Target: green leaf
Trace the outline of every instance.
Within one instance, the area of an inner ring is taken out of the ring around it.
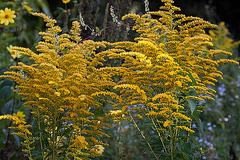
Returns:
[[[194,143],[195,143],[199,150],[201,147],[198,143],[193,136],[193,134],[189,134],[191,135],[189,136]]]
[[[7,37],[4,41],[5,44],[10,44],[15,42],[16,41],[16,37],[14,36],[12,37]]]
[[[12,93],[12,91],[11,86],[5,86],[1,88],[0,91],[0,99],[5,99],[9,97]]]
[[[65,9],[61,7],[57,7],[57,9],[63,12],[65,11]]]
[[[200,118],[199,119],[199,126],[202,133],[204,133],[203,126],[203,124]]]
[[[5,100],[4,99],[0,99],[0,109],[4,106],[5,102]]]
[[[4,105],[1,109],[2,114],[6,115],[4,114],[10,114],[12,109],[12,103],[13,105],[12,101],[8,101],[8,102],[4,104]]]
[[[196,110],[195,110],[192,115],[199,125],[199,112]]]
[[[11,159],[13,158],[16,153],[16,151],[10,151],[12,152],[8,152],[8,158]]]
[[[189,160],[189,158],[187,154],[183,152],[182,153],[184,160]]]
[[[196,96],[196,91],[192,89],[189,90],[191,91],[187,94],[190,96]]]
[[[203,124],[200,118],[199,117],[199,112],[196,110],[195,110],[192,115],[196,121],[199,126],[202,133],[204,133],[203,126]]]
[[[195,86],[196,86],[196,80],[195,79],[189,71],[187,70],[189,78],[192,80],[192,85]]]
[[[19,137],[17,135],[13,135],[13,136],[15,139],[17,145],[19,148],[21,143]]]
[[[44,158],[40,155],[36,155],[35,157],[34,155],[34,160],[42,160]]]
[[[187,99],[189,106],[190,106],[191,114],[193,114],[196,108],[197,104],[196,100],[191,99]]]
[[[196,108],[197,104],[197,100],[193,99],[189,99],[186,101],[188,101],[191,112],[191,114],[193,114]],[[190,87],[192,84],[192,86],[196,86],[196,81],[190,72],[187,70],[189,78],[192,80],[192,83],[190,83]],[[191,91],[187,94],[190,96],[196,96],[196,91],[192,89],[189,90]]]
[[[48,2],[45,0],[37,0],[38,7],[39,5],[40,7],[46,15],[52,17],[49,7]]]

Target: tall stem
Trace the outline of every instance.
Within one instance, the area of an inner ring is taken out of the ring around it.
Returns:
[[[161,134],[158,129],[157,126],[152,118],[151,119],[151,120],[154,126],[155,127],[158,134],[161,142],[164,148],[164,151],[167,153],[168,152],[164,144]]]
[[[39,133],[40,143],[41,151],[43,159],[44,160],[44,154],[43,150],[42,139],[41,126],[40,121],[39,108],[38,109],[38,114],[37,112],[38,116],[38,127]]]
[[[54,119],[53,124],[53,131],[52,144],[52,152],[53,156],[52,154],[52,160],[55,160],[55,133],[56,129],[55,131],[56,127],[56,116],[54,116],[53,121]]]
[[[143,138],[146,142],[153,154],[156,159],[157,160],[159,160],[152,148],[150,144],[146,138],[143,134],[135,121],[132,116],[130,112],[129,114],[131,118],[131,120],[134,124],[134,125],[140,133]]]
[[[119,122],[121,121],[117,122],[117,132],[116,130],[117,134],[117,142],[118,142],[117,146],[119,159],[120,160],[124,159],[121,157],[123,157],[122,155],[122,151],[121,136],[121,132],[120,134],[121,130],[121,122]]]
[[[169,127],[170,129],[170,139],[171,153],[171,160],[173,160],[173,150],[174,152],[173,145],[173,135],[171,127]]]

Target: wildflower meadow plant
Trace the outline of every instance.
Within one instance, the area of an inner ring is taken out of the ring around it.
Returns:
[[[18,50],[20,54],[29,56],[33,63],[31,66],[20,62],[17,66],[13,66],[10,68],[21,71],[21,73],[15,72],[5,72],[5,78],[10,78],[18,83],[16,90],[17,93],[24,96],[25,106],[30,108],[34,121],[36,121],[38,132],[34,134],[28,131],[28,135],[34,136],[38,136],[43,159],[51,158],[52,159],[61,159],[73,157],[78,158],[88,157],[101,155],[102,151],[98,153],[94,147],[103,150],[104,143],[100,141],[100,136],[109,136],[100,130],[104,128],[103,117],[97,116],[92,113],[91,109],[100,107],[101,103],[97,99],[92,97],[92,93],[103,91],[113,86],[114,83],[108,82],[108,78],[101,72],[96,71],[94,68],[97,62],[97,56],[94,56],[96,48],[100,47],[104,47],[104,43],[90,41],[84,41],[84,43],[78,44],[81,41],[79,23],[74,20],[70,35],[66,34],[60,34],[61,30],[59,26],[55,26],[56,21],[51,19],[43,14],[33,14],[42,17],[43,17],[49,32],[42,32],[39,34],[43,36],[44,41],[38,43],[36,47],[39,54],[37,54],[28,49],[20,47],[14,47],[13,50]],[[32,160],[32,148],[28,147],[26,151]],[[23,144],[29,141],[29,137],[22,137],[26,139]],[[19,125],[14,128],[19,129]]]
[[[35,16],[42,17],[46,23],[47,31],[38,33],[42,38],[35,47],[36,52],[27,48],[10,46],[8,50],[16,55],[28,56],[32,64],[19,62],[15,66],[11,66],[12,71],[6,71],[0,78],[12,79],[16,83],[15,92],[24,97],[24,106],[30,110],[30,123],[24,119],[22,111],[12,115],[1,115],[0,119],[8,119],[12,121],[10,129],[15,130],[14,134],[24,139],[22,143],[23,149],[29,159],[33,159],[37,156],[43,159],[92,159],[103,155],[105,148],[108,144],[101,140],[105,137],[109,137],[105,130],[110,129],[112,125],[109,120],[119,124],[122,119],[131,122],[146,143],[154,159],[197,159],[204,154],[194,137],[193,120],[197,123],[201,131],[203,127],[199,115],[201,111],[201,107],[197,101],[214,100],[215,90],[209,87],[218,82],[218,78],[222,79],[222,73],[217,67],[222,63],[231,63],[238,64],[235,60],[214,58],[220,54],[231,55],[230,52],[220,50],[208,49],[212,45],[210,36],[206,34],[205,29],[218,27],[200,18],[177,13],[181,9],[173,5],[174,0],[161,0],[164,4],[159,11],[149,11],[148,2],[144,0],[146,15],[130,14],[123,16],[121,22],[127,19],[133,19],[132,30],[138,33],[133,41],[121,41],[112,43],[103,41],[97,42],[86,39],[82,40],[79,21],[73,21],[69,33],[62,32],[62,28],[55,24],[58,22],[42,13],[31,13]],[[106,60],[117,60],[118,64],[106,64]],[[142,129],[140,123],[147,123],[149,130]],[[112,109],[108,110],[104,108],[106,104],[112,104]],[[114,21],[120,25],[116,15]],[[69,0],[63,0],[62,3],[69,3]],[[86,25],[81,17],[81,23]],[[114,9],[110,7],[112,15]],[[35,147],[38,144],[40,148]]]
[[[11,10],[12,9],[5,8],[4,10],[0,10],[0,24],[3,24],[8,25],[10,23],[14,23],[14,19],[16,16],[14,13],[16,12]]]
[[[110,59],[122,59],[123,61],[120,67],[110,68],[109,72],[114,73],[118,76],[121,77],[114,89],[119,93],[119,101],[114,105],[119,109],[130,119],[148,145],[153,154],[156,159],[173,159],[181,157],[195,159],[203,153],[193,137],[194,130],[191,127],[193,119],[198,123],[200,129],[202,130],[202,123],[199,117],[200,107],[197,101],[207,99],[214,100],[215,91],[207,86],[211,85],[214,86],[218,78],[222,79],[222,72],[217,69],[218,65],[222,63],[238,63],[232,60],[224,59],[215,60],[214,57],[219,54],[231,55],[230,52],[219,50],[209,50],[207,46],[212,46],[211,37],[203,30],[206,28],[216,28],[217,26],[197,17],[188,17],[182,14],[175,13],[181,9],[174,6],[172,0],[163,0],[164,4],[159,11],[150,11],[142,16],[135,14],[128,14],[122,18],[123,20],[130,18],[134,20],[134,25],[133,30],[139,33],[139,37],[134,38],[135,42],[126,41],[113,43],[112,45],[115,49],[107,51]],[[157,146],[151,145],[149,138],[145,134],[150,131],[141,130],[137,124],[144,119],[148,119],[153,131],[156,132],[159,142]],[[192,152],[194,147],[183,148],[190,140],[198,147],[200,153],[193,155]],[[159,19],[153,19],[154,16],[159,16]]]

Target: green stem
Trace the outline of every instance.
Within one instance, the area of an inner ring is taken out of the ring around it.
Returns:
[[[155,129],[157,132],[159,136],[161,142],[163,146],[165,152],[168,153],[168,152],[165,146],[160,132],[159,131],[157,126],[153,118],[151,116],[150,121],[151,119],[153,126],[154,124]],[[151,109],[150,109],[147,107],[148,112],[150,112]],[[160,128],[161,128],[160,124],[159,127]]]
[[[53,131],[52,144],[52,151],[53,155],[52,156],[52,160],[55,160],[55,135],[56,121],[56,117],[52,120],[54,120],[53,123]]]
[[[159,160],[152,148],[150,144],[146,138],[143,134],[135,121],[132,116],[130,112],[129,114],[130,116],[132,121],[134,124],[134,125],[140,133],[143,138],[146,142],[153,154],[156,159],[157,160]]]
[[[170,129],[170,136],[171,134],[170,139],[171,153],[171,160],[173,160],[173,150],[174,152],[173,147],[173,135],[171,127],[169,127]]]
[[[67,147],[68,146],[64,159],[65,160],[69,158],[67,157],[68,155],[68,153],[70,149],[70,147],[69,147],[72,140],[73,134],[73,129],[70,133],[70,139],[68,141]]]
[[[121,130],[121,125],[120,127],[121,123],[120,121],[118,122],[117,123],[117,142],[118,142],[117,146],[118,152],[119,160],[122,160],[122,151],[121,136],[121,132],[120,134]]]
[[[28,142],[26,147],[28,152],[29,158],[29,160],[33,160],[31,153],[31,148],[29,143]],[[29,140],[29,138],[26,133],[26,137],[25,135],[24,139]],[[31,138],[31,140],[32,140],[32,139]]]
[[[41,151],[43,159],[44,160],[44,155],[42,142],[42,138],[41,127],[40,120],[39,109],[37,110],[38,118],[38,125],[39,133],[40,143]]]
[[[166,153],[168,153],[168,152],[164,144],[161,134],[157,128],[157,126],[152,118],[151,119],[151,120],[159,136],[161,142],[163,146]]]

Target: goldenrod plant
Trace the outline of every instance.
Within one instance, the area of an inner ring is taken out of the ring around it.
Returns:
[[[37,137],[33,137],[31,132],[30,132],[28,128],[32,126],[27,124],[24,118],[25,116],[22,111],[18,111],[17,114],[11,115],[4,115],[0,116],[0,119],[7,119],[12,121],[12,126],[7,127],[10,129],[12,129],[16,131],[11,134],[16,135],[24,139],[24,141],[20,144],[25,148],[21,150],[26,153],[27,157],[31,160],[33,160],[32,151],[33,150],[35,149],[35,145],[34,147],[33,144],[38,138]]]
[[[119,26],[125,19],[133,19],[132,29],[138,33],[133,42],[129,41],[120,41],[112,43],[103,41],[98,43],[87,38],[82,39],[80,35],[81,31],[79,22],[74,20],[69,33],[63,32],[60,26],[56,25],[57,21],[41,13],[31,13],[36,16],[42,17],[46,23],[47,31],[38,33],[42,38],[33,51],[27,48],[9,46],[8,50],[15,56],[28,56],[32,63],[18,62],[15,66],[11,66],[12,71],[7,71],[0,78],[8,78],[16,82],[15,92],[24,97],[24,106],[28,108],[32,115],[28,123],[20,113],[13,115],[2,115],[0,119],[10,119],[14,124],[9,128],[16,130],[15,134],[25,139],[23,143],[24,151],[31,160],[35,156],[44,159],[91,159],[104,155],[104,146],[109,145],[101,140],[109,136],[104,130],[112,127],[108,121],[111,117],[114,123],[118,123],[119,128],[122,120],[130,121],[142,137],[150,151],[153,159],[199,159],[204,153],[193,136],[196,131],[191,127],[194,120],[203,132],[202,120],[198,117],[202,108],[198,102],[200,100],[214,100],[215,90],[209,87],[215,85],[218,79],[222,79],[222,72],[217,69],[221,63],[228,63],[239,64],[235,61],[227,59],[216,59],[217,55],[221,54],[231,56],[230,52],[220,50],[208,49],[212,45],[210,36],[206,33],[205,29],[218,27],[198,17],[187,16],[177,13],[181,9],[173,5],[174,0],[161,0],[164,4],[159,11],[149,11],[149,2],[145,0],[145,14],[141,15],[135,14],[129,14],[122,17],[121,23],[114,13],[115,21]],[[104,110],[105,104],[112,104],[112,110],[108,111]],[[143,130],[141,123],[147,123],[147,130]],[[118,62],[113,64],[105,64],[107,60]],[[80,23],[86,25],[80,15]],[[61,1],[66,4],[72,2],[68,0]],[[33,146],[39,144],[40,150]],[[119,150],[119,155],[123,153]]]
[[[121,78],[114,88],[119,94],[120,100],[115,105],[117,109],[121,109],[123,114],[127,115],[148,145],[155,159],[173,159],[183,157],[186,159],[197,159],[203,152],[199,147],[199,154],[193,155],[190,145],[187,152],[185,147],[190,140],[196,142],[192,136],[194,132],[191,125],[194,120],[199,124],[199,127],[202,131],[202,123],[199,117],[200,107],[197,101],[207,99],[214,100],[215,90],[209,87],[215,85],[219,78],[222,79],[222,72],[216,68],[222,63],[233,63],[238,64],[235,60],[219,59],[215,60],[214,57],[219,54],[231,55],[231,53],[226,51],[220,50],[207,49],[208,46],[212,46],[211,37],[207,35],[204,29],[209,28],[216,28],[217,26],[198,17],[187,16],[176,13],[181,9],[173,5],[173,0],[161,0],[164,4],[159,11],[150,11],[142,16],[135,14],[128,14],[122,18],[123,20],[130,18],[134,20],[134,25],[133,30],[139,33],[139,37],[134,38],[135,42],[126,41],[113,43],[114,50],[108,50],[109,59],[122,59],[123,63],[120,67],[114,68],[110,70]],[[143,131],[137,124],[145,119],[148,119],[153,130],[159,138],[158,146],[153,146],[145,133],[151,131]],[[158,19],[152,18],[158,16]],[[194,144],[198,147],[198,144]]]
[[[104,43],[88,40],[81,43],[80,31],[80,26],[78,22],[74,20],[70,34],[61,34],[61,28],[55,25],[56,21],[41,13],[34,13],[34,15],[42,17],[46,23],[49,31],[40,33],[44,40],[38,43],[36,47],[38,54],[26,48],[18,47],[12,49],[19,51],[19,54],[29,56],[34,63],[30,65],[21,62],[16,66],[10,68],[21,72],[6,72],[3,77],[12,79],[18,84],[15,91],[20,95],[24,96],[26,101],[24,105],[30,109],[39,131],[31,134],[39,138],[40,149],[42,153],[41,155],[43,159],[69,159],[74,157],[76,159],[92,157],[101,155],[103,151],[103,145],[108,145],[101,141],[101,136],[109,136],[101,131],[105,125],[103,121],[104,117],[94,115],[93,111],[97,108],[102,107],[100,102],[91,95],[95,93],[106,90],[114,85],[104,72],[98,72],[95,67],[98,61],[95,50],[100,47],[105,47]],[[100,148],[99,153],[97,148]]]

